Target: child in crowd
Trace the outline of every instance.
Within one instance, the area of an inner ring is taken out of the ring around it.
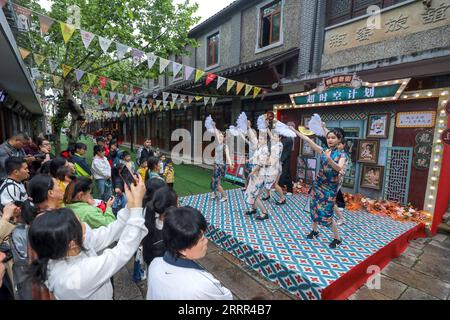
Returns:
[[[159,167],[159,173],[162,177],[163,176],[165,172],[166,161],[166,157],[164,154],[160,156]]]
[[[148,169],[148,163],[147,159],[142,158],[140,161],[140,166],[138,170],[138,172],[142,178],[142,179],[146,180],[145,179]]]
[[[136,171],[136,166],[134,162],[133,162],[130,154],[128,151],[124,151],[122,154],[122,158],[121,163],[127,166],[131,173],[135,173]]]
[[[146,177],[146,181],[147,180],[155,178],[159,179],[164,180],[159,173],[160,173],[160,159],[156,157],[151,157],[149,158],[148,159],[148,169]]]
[[[166,164],[164,171],[164,175],[163,176],[165,181],[169,187],[173,190],[173,188],[175,176],[173,164],[173,162],[171,159],[167,159]]]

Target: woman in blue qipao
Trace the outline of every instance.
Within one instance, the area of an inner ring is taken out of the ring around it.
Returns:
[[[327,133],[326,138],[328,148],[323,149],[308,137],[291,127],[297,134],[300,138],[309,143],[312,149],[320,155],[321,168],[318,173],[310,192],[311,204],[310,208],[311,212],[311,218],[313,223],[312,230],[307,237],[309,240],[319,236],[318,227],[320,225],[328,227],[332,229],[334,236],[333,241],[329,244],[330,248],[334,249],[342,243],[334,217],[334,206],[336,197],[339,187],[339,183],[340,179],[339,174],[344,168],[346,161],[345,152],[337,147],[344,137],[341,129],[335,129]]]

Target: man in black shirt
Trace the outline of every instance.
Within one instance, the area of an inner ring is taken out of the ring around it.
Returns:
[[[283,145],[283,149],[280,160],[282,165],[282,172],[278,184],[282,187],[286,187],[288,193],[292,193],[293,191],[292,177],[290,173],[290,166],[291,156],[293,145],[293,138],[287,137],[282,137],[281,142]]]

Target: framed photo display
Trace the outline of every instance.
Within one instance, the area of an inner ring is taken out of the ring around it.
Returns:
[[[362,167],[361,181],[360,186],[364,188],[374,189],[377,190],[381,190],[384,176],[384,168],[383,166],[373,165],[364,164]]]
[[[314,151],[311,147],[309,143],[302,140],[301,141],[301,155],[309,157],[312,156],[314,156]],[[309,128],[308,124],[312,117],[313,116],[303,116],[302,119],[302,124],[300,125],[307,127],[305,128]]]
[[[378,163],[379,149],[380,143],[379,145],[379,140],[360,140],[359,142],[357,156],[357,161],[363,163],[376,164]]]
[[[384,113],[382,114],[369,114],[368,117],[368,121],[366,138],[380,138],[378,139],[388,138],[389,135],[390,115],[389,113]]]

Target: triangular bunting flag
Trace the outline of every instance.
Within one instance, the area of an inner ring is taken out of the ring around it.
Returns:
[[[103,90],[107,82],[107,78],[103,76],[99,76],[99,78],[100,86]]]
[[[185,80],[189,80],[189,79],[194,71],[196,69],[188,66],[185,66]]]
[[[37,80],[36,83],[38,89],[40,89],[43,85],[44,84],[43,80]]]
[[[83,93],[87,93],[89,89],[89,85],[85,84],[84,85],[83,83],[82,88]]]
[[[129,47],[123,44],[116,42],[117,55],[118,59],[118,60],[122,60],[129,49]]]
[[[210,99],[210,97],[204,97],[204,105],[206,106],[208,103]]]
[[[117,87],[119,83],[119,82],[114,80],[110,80],[110,85],[112,90],[115,90]]]
[[[172,100],[175,101],[176,101],[179,95],[179,94],[172,93]]]
[[[85,72],[84,71],[79,69],[75,69],[76,79],[79,82],[83,76]]]
[[[199,81],[201,78],[205,73],[203,70],[197,69],[196,68],[195,78],[195,82]]]
[[[174,105],[175,105],[175,101],[171,101],[170,104],[170,109],[173,109]]]
[[[99,44],[103,52],[106,54],[112,42],[112,40],[99,36],[98,35],[99,43]]]
[[[130,103],[131,108],[133,108],[135,104],[134,100],[133,102],[132,100]]]
[[[253,98],[254,100],[258,95],[261,90],[261,88],[259,87],[254,87],[254,91]]]
[[[53,78],[53,82],[55,86],[57,86],[61,80],[61,77],[59,76],[54,75],[52,76]]]
[[[142,109],[138,109],[137,111],[137,115],[140,116],[142,111],[140,110]]]
[[[134,65],[139,65],[142,61],[143,55],[144,57],[144,52],[140,50],[133,48],[132,49],[132,58]]]
[[[158,58],[158,57],[151,53],[149,53],[147,58],[148,62],[148,68],[151,69],[154,65],[156,62]]]
[[[38,66],[40,66],[43,62],[45,59],[46,58],[42,55],[34,53],[33,56],[35,61]]]
[[[121,103],[124,97],[124,94],[122,94],[118,93],[117,95],[119,103],[120,101]]]
[[[253,88],[254,87],[250,85],[246,85],[245,88],[245,94],[246,96],[250,93]]]
[[[156,99],[158,95],[159,94],[155,93],[152,95],[154,100],[155,99]]]
[[[103,98],[106,98],[107,96],[107,91],[103,89],[102,90],[101,88],[100,93]]]
[[[212,99],[211,97],[211,102],[213,107],[214,107],[218,99],[219,98],[214,97]]]
[[[227,92],[229,92],[235,84],[236,82],[236,81],[229,79],[228,78],[227,85]]]
[[[87,74],[88,78],[88,79],[90,86],[92,86],[97,78],[98,77],[94,74],[89,73]]]
[[[54,73],[59,64],[58,63],[57,61],[50,59],[48,60],[51,73]]]
[[[217,90],[224,84],[227,79],[219,76],[217,82]]]
[[[70,73],[73,68],[64,64],[60,65],[62,66],[63,72],[63,77],[65,77]]]
[[[19,50],[23,60],[25,60],[31,52],[30,51],[23,48],[19,47]]]
[[[163,73],[164,71],[170,63],[170,61],[162,58],[159,58],[160,62],[160,64],[159,73]]]
[[[60,22],[61,31],[63,36],[64,42],[67,44],[70,39],[72,36],[75,30],[75,26],[69,24],[63,23],[65,22]]]
[[[207,86],[213,81],[214,81],[215,78],[217,78],[217,75],[210,73],[209,72],[206,78],[205,85]]]
[[[109,94],[111,100],[113,100],[117,93],[112,91],[110,91]]]
[[[88,49],[91,43],[95,37],[96,36],[92,33],[84,30],[80,30],[81,36],[84,46],[86,50]]]
[[[175,62],[174,61],[172,65],[173,69],[173,77],[175,78],[181,70],[183,67],[183,65]]]
[[[245,85],[245,83],[239,82],[237,82],[236,89],[236,94],[239,94],[244,87]]]
[[[161,105],[162,101],[160,100],[156,100],[156,108],[157,108]]]
[[[94,96],[96,96],[98,93],[98,87],[93,87],[91,91]]]
[[[40,24],[40,29],[43,34],[49,33],[48,32],[50,27],[53,25],[54,21],[54,20],[49,17],[42,15],[38,14],[38,16]]]
[[[188,103],[191,104],[194,99],[194,96],[188,96]]]
[[[169,95],[169,93],[165,92],[163,92],[163,101],[166,101]]]
[[[182,103],[183,102],[185,101],[187,96],[185,95],[180,95],[180,99]]]
[[[199,101],[204,97],[200,96],[195,96],[195,100],[198,101]]]

